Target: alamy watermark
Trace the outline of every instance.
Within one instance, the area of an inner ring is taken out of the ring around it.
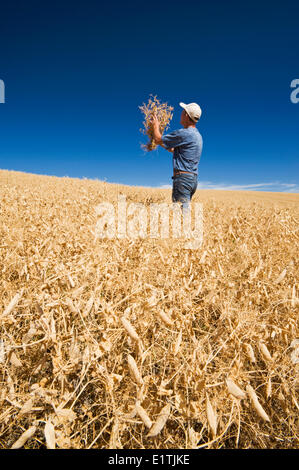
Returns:
[[[111,202],[102,202],[96,206],[95,210],[97,217],[96,229],[94,233],[95,239],[102,238],[134,239],[138,238],[161,239],[179,239],[185,242],[185,248],[199,248],[203,240],[203,203],[190,203],[188,207],[181,207],[180,203],[152,203],[148,205],[132,202],[127,204],[125,195],[121,194],[118,197],[117,209]],[[194,227],[192,230],[192,209],[194,206]]]
[[[296,79],[292,80],[290,87],[294,89],[291,94],[290,96],[291,102],[295,104],[299,103],[299,79]]]
[[[5,86],[4,81],[0,79],[0,104],[6,103],[5,102]]]

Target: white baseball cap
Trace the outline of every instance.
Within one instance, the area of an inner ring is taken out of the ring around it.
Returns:
[[[192,120],[196,122],[200,119],[202,112],[201,108],[200,107],[197,103],[194,103],[186,104],[182,102],[179,102],[180,106],[184,109]]]

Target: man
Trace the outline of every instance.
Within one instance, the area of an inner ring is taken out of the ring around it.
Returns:
[[[196,124],[200,118],[202,113],[200,106],[195,103],[186,104],[181,102],[180,105],[183,109],[181,115],[180,124],[184,127],[166,135],[162,136],[159,129],[159,121],[155,115],[152,117],[154,139],[156,143],[173,153],[173,179],[172,202],[181,202],[183,210],[190,210],[190,202],[197,188],[198,166],[202,151],[202,137],[196,127]]]

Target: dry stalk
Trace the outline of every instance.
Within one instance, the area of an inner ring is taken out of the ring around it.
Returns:
[[[172,112],[174,107],[169,107],[167,103],[160,103],[159,99],[151,94],[147,104],[143,103],[139,108],[144,115],[144,120],[143,124],[145,129],[140,129],[141,132],[149,137],[149,142],[145,145],[141,145],[145,150],[150,151],[156,149],[157,145],[153,139],[152,117],[155,113],[159,121],[160,125],[160,130],[161,134],[168,129],[168,126],[173,116]]]
[[[202,248],[185,251],[181,243],[162,239],[93,239],[92,233],[97,221],[94,207],[101,201],[111,202],[117,214],[119,192],[125,194],[128,203],[170,202],[171,192],[165,189],[132,187],[85,179],[61,178],[0,170],[0,266],[0,273],[0,431],[2,448],[14,447],[89,448],[202,448],[265,448],[270,447],[297,448],[299,333],[298,326],[298,194],[201,190],[194,198],[205,205],[204,242]],[[204,423],[199,433],[193,422]],[[255,394],[257,389],[263,393],[264,401]],[[271,437],[264,429],[271,425]],[[173,412],[170,420],[170,404]]]

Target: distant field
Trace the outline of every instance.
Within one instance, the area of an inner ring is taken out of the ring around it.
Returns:
[[[0,448],[88,448],[167,449],[216,448],[298,448],[299,372],[298,284],[299,194],[245,191],[197,190],[193,202],[203,202],[203,243],[199,250],[186,250],[179,240],[142,238],[134,239],[102,239],[95,237],[96,205],[106,201],[117,205],[119,193],[126,195],[127,202],[141,202],[145,205],[171,201],[171,189],[146,188],[112,184],[96,180],[36,175],[0,169]]]

